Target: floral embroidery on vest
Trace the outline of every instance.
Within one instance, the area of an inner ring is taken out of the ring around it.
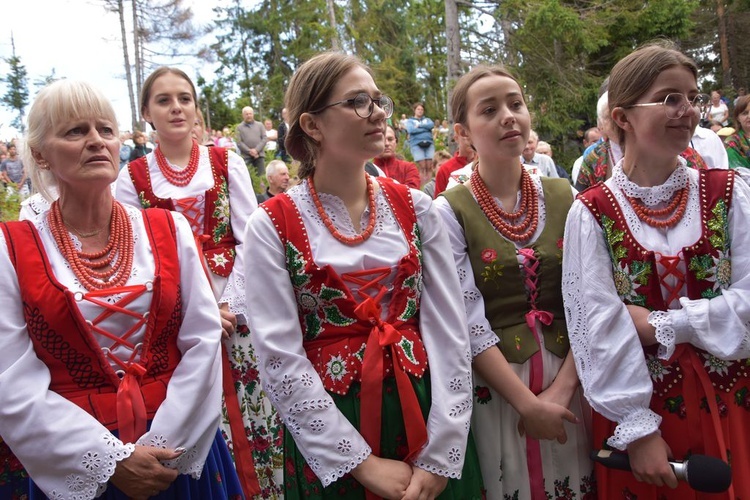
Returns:
[[[230,207],[227,180],[223,177],[217,193],[217,198],[213,214],[213,217],[217,220],[217,224],[213,229],[213,239],[216,244],[220,243],[222,238],[228,233],[230,221]]]
[[[688,269],[694,272],[698,280],[705,280],[713,283],[712,288],[703,291],[702,296],[708,299],[721,295],[721,290],[728,288],[731,277],[731,262],[729,254],[730,242],[728,224],[728,211],[724,200],[719,200],[710,212],[715,216],[706,222],[708,228],[712,233],[708,240],[716,250],[716,257],[710,254],[696,255],[690,261]]]
[[[618,294],[623,301],[642,306],[646,306],[646,296],[637,292],[637,288],[647,285],[653,270],[650,262],[634,260],[627,262],[627,249],[621,245],[625,235],[625,231],[615,228],[615,221],[603,214],[601,223],[613,267],[613,274],[615,286]]]
[[[481,253],[481,259],[486,265],[481,273],[485,283],[486,282],[493,282],[499,290],[501,286],[501,277],[502,279],[504,266],[497,261],[498,253],[494,248],[485,248]]]
[[[321,282],[318,286],[310,285],[310,275],[305,272],[307,262],[303,255],[292,242],[286,241],[286,248],[287,266],[294,289],[299,309],[306,327],[305,340],[313,340],[326,330],[324,325],[328,324],[343,327],[353,324],[355,320],[344,315],[336,303],[337,300],[346,298],[346,291],[327,286]]]
[[[423,261],[421,246],[421,235],[417,224],[414,224],[411,232],[411,239],[409,243],[413,248],[420,265],[416,267],[413,273],[404,278],[401,288],[405,290],[406,299],[404,308],[397,318],[402,321],[406,321],[414,317],[418,310],[419,300],[423,286],[422,260]]]

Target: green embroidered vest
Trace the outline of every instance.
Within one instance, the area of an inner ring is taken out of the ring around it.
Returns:
[[[467,188],[462,185],[444,193],[464,231],[468,253],[477,287],[482,294],[485,305],[485,314],[500,341],[498,345],[508,362],[522,364],[540,349],[527,323],[526,315],[532,308],[526,288],[524,275],[519,266],[515,245],[499,234],[491,224]],[[574,198],[569,183],[563,179],[541,178],[547,210],[545,227],[537,240],[527,247],[533,250],[539,262],[536,309],[553,314],[551,325],[541,324],[546,349],[562,359],[567,354],[569,347],[561,291],[562,269],[562,241],[566,217]]]

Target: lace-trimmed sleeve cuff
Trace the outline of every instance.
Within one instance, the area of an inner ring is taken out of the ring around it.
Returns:
[[[616,427],[614,435],[607,440],[607,444],[621,451],[625,451],[628,445],[634,441],[655,432],[658,432],[662,419],[661,417],[649,409],[641,409],[627,416],[625,420]]]
[[[359,465],[373,453],[369,446],[365,446],[365,448],[358,453],[350,460],[346,463],[337,467],[333,470],[327,471],[328,472],[322,471],[323,467],[318,459],[314,457],[308,458],[308,463],[313,471],[319,478],[324,487],[327,487],[331,484],[350,472]]]
[[[679,310],[661,311],[654,311],[649,314],[648,319],[648,323],[656,329],[655,336],[659,344],[657,356],[662,359],[669,359],[674,352],[675,348],[678,343],[686,342],[688,339],[682,339],[678,332],[688,332],[689,320],[687,312],[683,309]]]
[[[460,479],[462,474],[463,458],[458,450],[452,448],[451,453],[451,460],[455,463],[460,463],[460,467],[457,469],[449,469],[442,466],[429,463],[423,460],[414,460],[413,465],[419,468],[439,476],[446,477],[453,479]]]

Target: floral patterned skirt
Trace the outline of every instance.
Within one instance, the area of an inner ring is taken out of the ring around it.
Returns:
[[[231,340],[231,344],[227,343],[234,384],[236,389],[246,435],[251,444],[253,460],[261,492],[256,498],[264,500],[275,500],[283,498],[283,474],[282,470],[283,456],[282,444],[283,440],[282,426],[275,410],[263,391],[258,377],[257,360],[250,339],[250,332],[246,324],[239,324],[236,333]],[[233,446],[226,406],[223,404],[221,429],[231,451]]]
[[[284,435],[284,477],[285,495],[288,500],[305,499],[340,499],[359,500],[365,498],[366,489],[353,478],[351,474],[346,475],[325,488],[308,465],[297,447],[291,434],[285,430]],[[381,442],[381,456],[385,458],[403,460],[407,451],[405,431],[400,403],[394,377],[389,377],[383,381],[383,396]],[[479,464],[473,439],[470,433],[461,480],[451,478],[445,490],[438,498],[442,500],[479,500],[484,498],[483,486]],[[359,428],[360,401],[360,384],[355,382],[345,396],[330,393],[339,411],[356,427]],[[428,373],[422,379],[412,381],[425,418],[427,418],[431,399]]]
[[[7,500],[24,500],[28,498],[29,483],[28,474],[16,457],[4,441],[0,437],[0,499]]]

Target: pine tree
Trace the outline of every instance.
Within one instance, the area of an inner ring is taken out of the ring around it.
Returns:
[[[17,115],[10,124],[24,134],[25,130],[24,115],[25,117],[25,109],[29,101],[29,94],[26,68],[21,63],[21,59],[16,54],[14,39],[11,33],[12,56],[3,60],[9,65],[9,69],[5,77],[0,78],[0,80],[8,86],[5,94],[0,97],[0,103],[5,107],[17,113]]]

